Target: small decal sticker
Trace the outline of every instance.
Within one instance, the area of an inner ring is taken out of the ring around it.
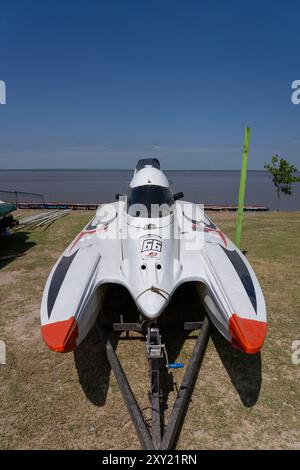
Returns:
[[[149,252],[145,252],[144,254],[144,258],[151,258],[158,257],[159,255],[159,253],[157,252],[151,251]]]

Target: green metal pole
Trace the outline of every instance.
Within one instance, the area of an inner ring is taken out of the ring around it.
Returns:
[[[247,170],[248,159],[249,145],[250,131],[250,127],[246,127],[244,135],[244,143],[243,152],[242,165],[240,179],[239,195],[238,206],[238,211],[236,227],[236,244],[239,249],[241,248],[241,243],[242,229],[243,219],[244,205],[246,184]]]

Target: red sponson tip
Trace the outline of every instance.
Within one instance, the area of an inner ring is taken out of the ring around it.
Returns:
[[[267,327],[267,323],[254,320],[245,319],[238,316],[234,313],[230,318],[229,323],[229,330],[232,337],[232,345],[238,349],[249,354],[254,354],[258,352],[263,345],[266,335]]]
[[[58,352],[68,352],[73,351],[76,347],[76,340],[78,336],[78,326],[76,321],[73,316],[66,320],[53,323],[41,326],[41,330],[43,338],[48,347],[52,350]]]

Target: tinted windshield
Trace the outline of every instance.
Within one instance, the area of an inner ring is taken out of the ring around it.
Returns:
[[[129,189],[127,196],[127,211],[131,216],[136,217],[156,218],[165,216],[170,213],[170,207],[174,202],[172,194],[169,188],[155,185],[144,185]]]

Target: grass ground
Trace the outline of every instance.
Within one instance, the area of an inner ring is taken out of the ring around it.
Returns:
[[[24,254],[0,266],[0,340],[5,341],[7,349],[7,365],[0,365],[0,449],[136,449],[140,447],[115,379],[103,357],[103,347],[98,344],[92,332],[76,353],[61,355],[49,351],[41,340],[39,326],[39,309],[43,288],[50,269],[64,248],[92,216],[90,212],[79,211],[55,222],[45,231],[21,232],[9,239],[1,240],[1,255],[15,253]],[[293,365],[291,359],[291,343],[300,337],[300,213],[267,213],[246,215],[243,239],[243,247],[259,278],[265,295],[268,311],[269,326],[267,339],[261,355],[247,356],[233,349],[214,331],[210,341],[177,446],[178,449],[266,449],[300,449],[300,365]],[[118,341],[118,351],[135,393],[144,406],[148,407],[147,388],[148,381],[144,341]],[[212,218],[233,239],[235,218],[232,214],[217,214]],[[185,363],[192,350],[193,342],[189,340],[177,346],[177,356]],[[185,297],[183,302],[178,299],[177,308],[189,310],[194,299]],[[109,309],[117,306],[119,297],[117,292]],[[170,390],[168,402],[171,406],[176,390]],[[180,382],[182,371],[175,372],[175,382]]]

